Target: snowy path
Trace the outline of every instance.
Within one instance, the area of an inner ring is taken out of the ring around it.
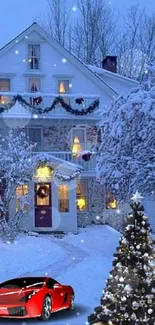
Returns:
[[[36,270],[33,272],[28,272],[24,274],[21,274],[20,277],[24,276],[44,276],[46,271],[46,275],[56,278],[61,275],[61,273],[70,268],[74,268],[78,263],[82,262],[84,258],[88,257],[89,255],[87,252],[82,249],[78,247],[76,247],[63,241],[58,240],[54,241],[56,240],[52,241],[59,246],[64,250],[64,258],[59,261],[55,262],[55,263],[47,265],[46,269],[45,271],[45,267],[41,269],[37,270]]]

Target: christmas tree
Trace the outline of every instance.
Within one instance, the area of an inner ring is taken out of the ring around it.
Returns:
[[[101,306],[96,308],[93,314],[88,317],[89,324],[120,325],[155,325],[155,272],[153,240],[151,236],[151,230],[148,221],[148,219],[144,212],[144,209],[140,201],[141,197],[139,193],[137,192],[132,198],[133,202],[131,205],[132,211],[127,218],[127,224],[124,235],[120,239],[119,246],[114,254],[113,265],[113,270],[110,272],[108,280],[106,282],[106,287],[101,298]]]

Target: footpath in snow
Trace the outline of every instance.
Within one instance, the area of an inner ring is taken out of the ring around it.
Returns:
[[[1,282],[13,277],[46,275],[54,278],[63,284],[69,284],[74,287],[76,298],[76,306],[75,310],[71,312],[67,311],[63,311],[53,314],[49,322],[45,324],[62,325],[83,325],[87,324],[87,317],[100,302],[100,297],[108,274],[112,267],[112,260],[118,241],[120,234],[108,226],[91,226],[89,227],[80,229],[80,233],[77,235],[70,234],[62,239],[56,239],[49,235],[36,237],[22,237],[18,239],[15,244],[5,244],[1,243],[1,256],[2,266],[0,272],[0,280]],[[0,319],[0,324],[6,325],[17,324],[43,324],[45,323],[34,319],[24,320],[18,320]]]

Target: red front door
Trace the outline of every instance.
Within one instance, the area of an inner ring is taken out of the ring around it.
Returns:
[[[35,192],[34,190],[35,196],[35,227],[44,227],[49,228],[47,227],[52,227],[52,213],[51,194],[51,183],[38,183],[36,184],[35,185]]]

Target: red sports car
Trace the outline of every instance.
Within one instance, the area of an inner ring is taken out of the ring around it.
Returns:
[[[15,318],[39,318],[43,320],[49,320],[51,313],[59,311],[65,309],[74,310],[74,301],[75,297],[74,292],[72,287],[67,285],[62,285],[55,280],[49,277],[26,277],[24,278],[17,278],[9,280],[0,284],[0,317]]]

